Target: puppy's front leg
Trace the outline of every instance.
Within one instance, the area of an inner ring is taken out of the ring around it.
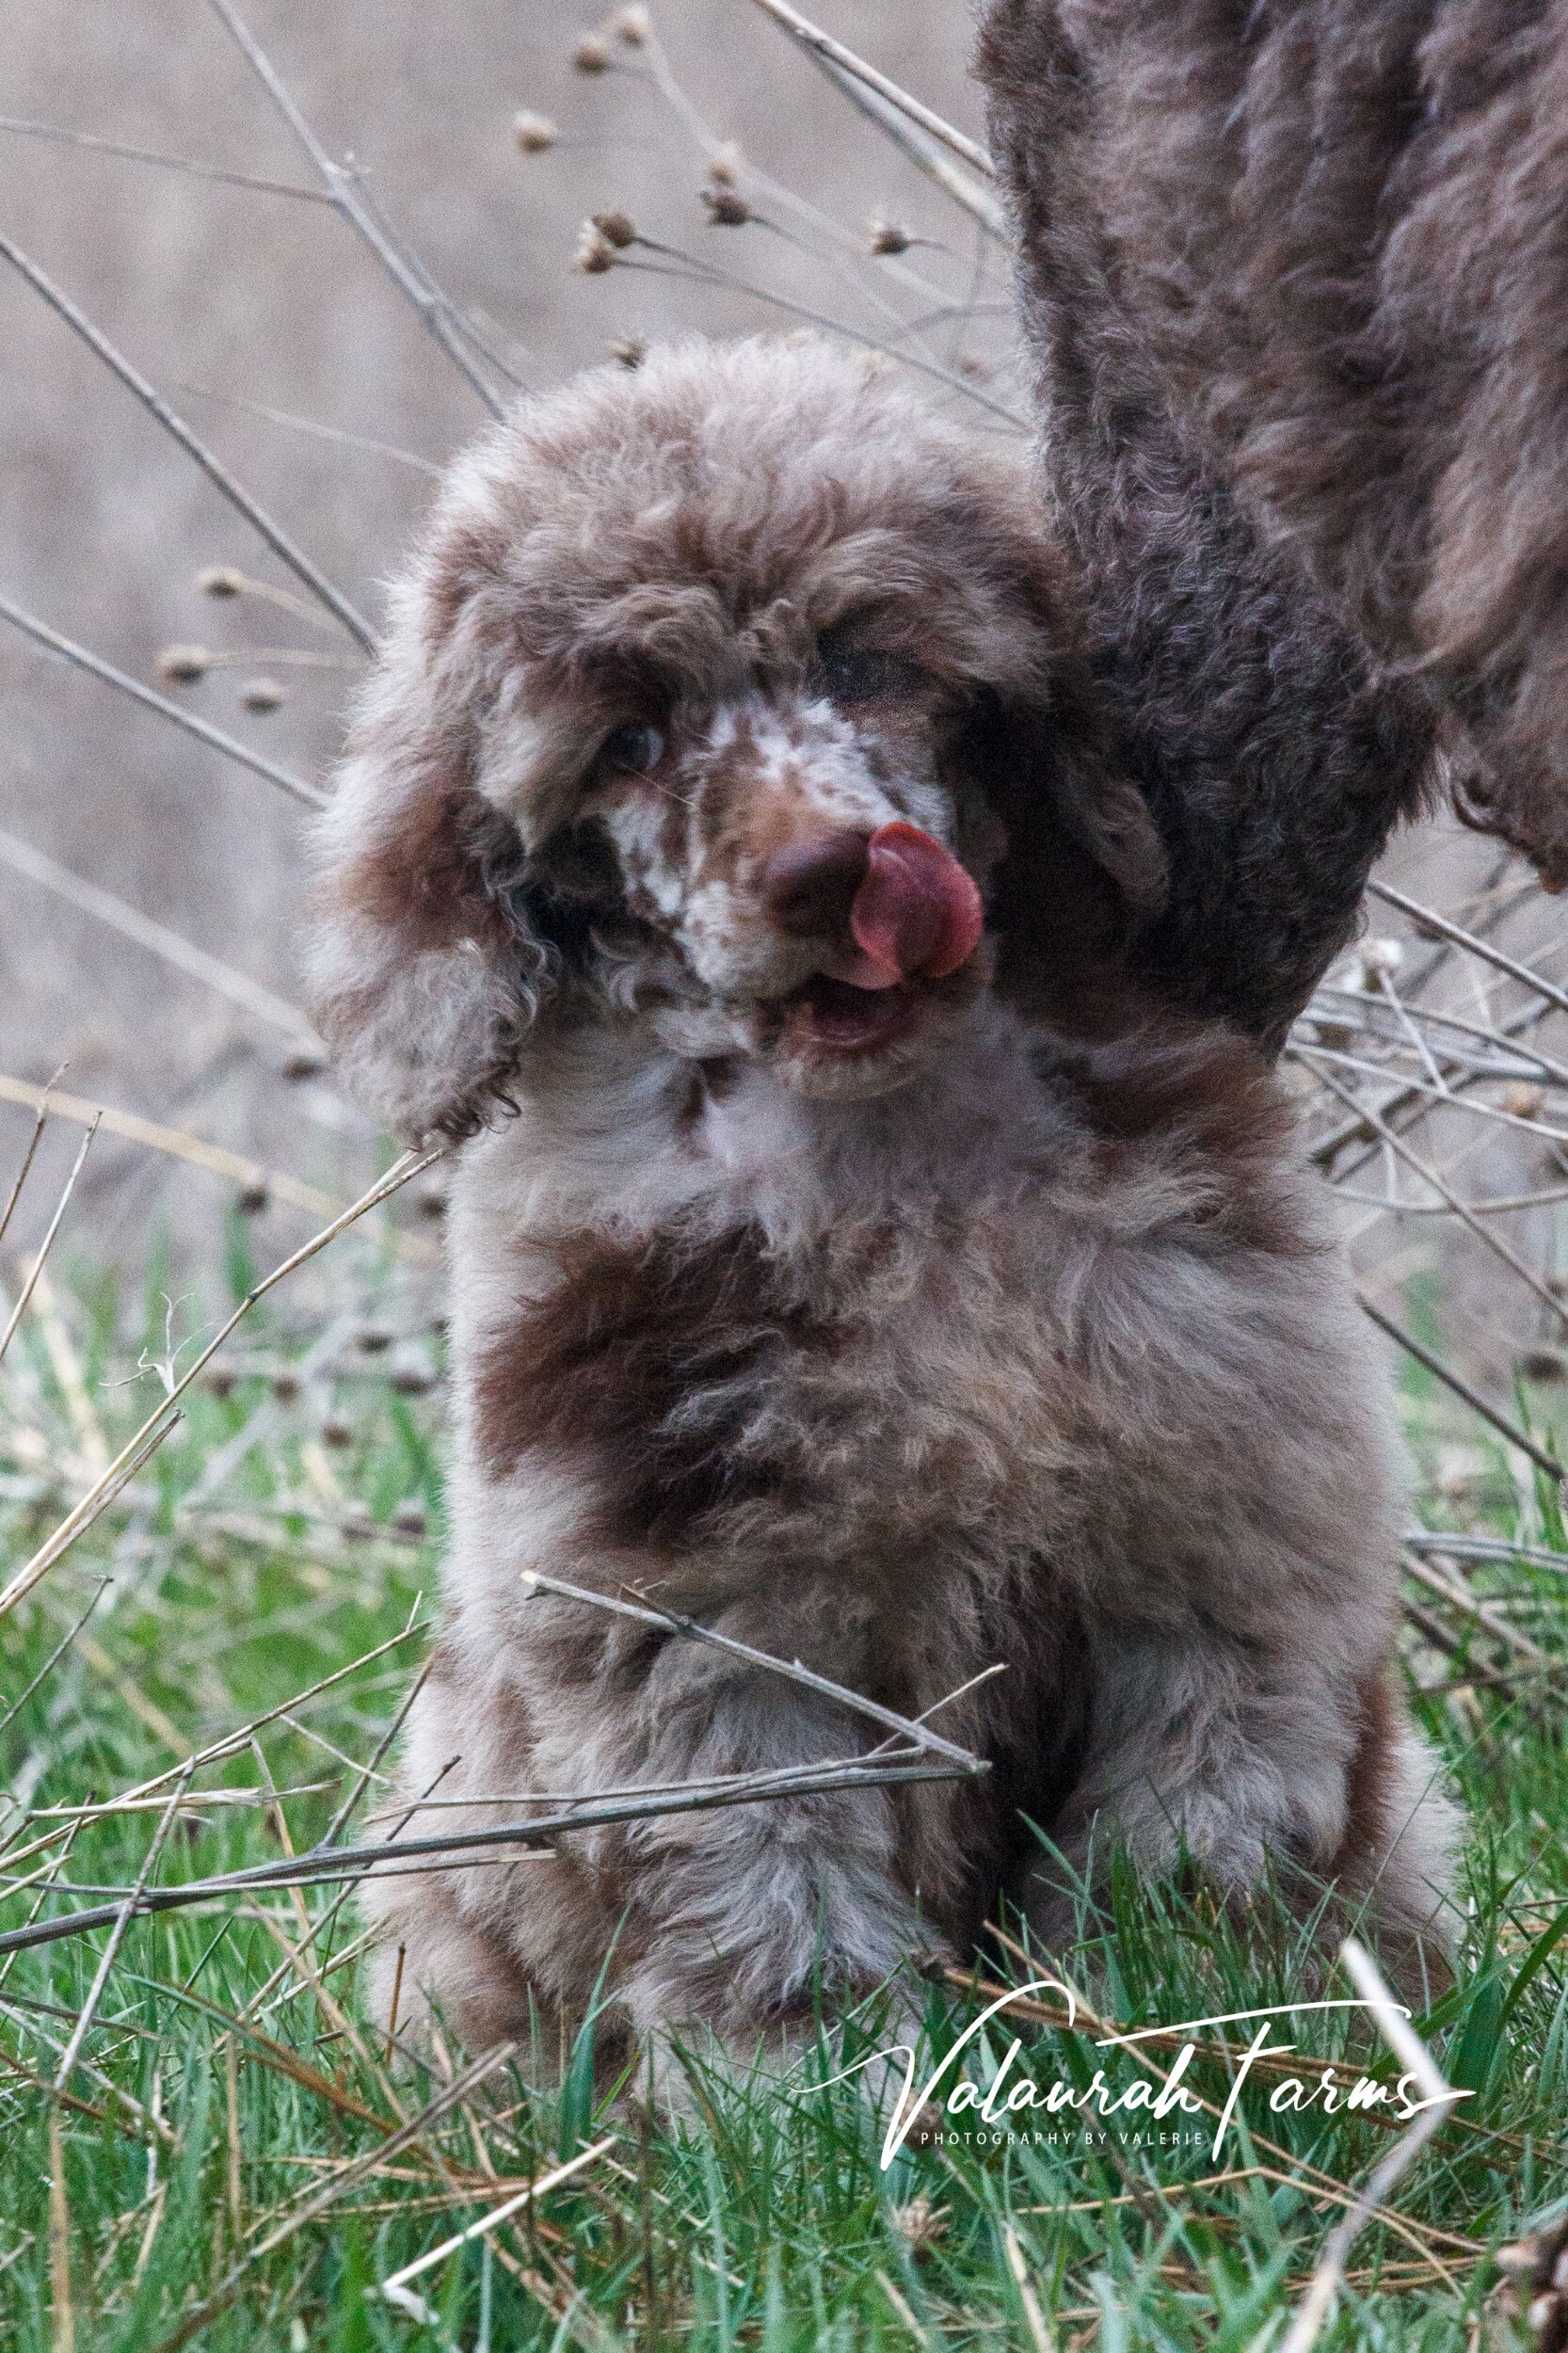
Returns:
[[[1185,1855],[1232,1894],[1259,1882],[1271,1864],[1295,1859],[1320,1872],[1328,1868],[1344,1831],[1349,1768],[1357,1743],[1355,1686],[1294,1655],[1288,1659],[1223,1641],[1211,1628],[1176,1625],[1158,1630],[1123,1628],[1097,1642],[1095,1735],[1083,1778],[1051,1833],[1074,1881],[1093,1892],[1116,1844],[1124,1846],[1141,1876],[1158,1878]],[[1052,1945],[1071,1936],[1073,1895],[1060,1869],[1041,1860],[1020,1889],[1020,1902],[1036,1934]]]
[[[743,2052],[810,2015],[817,1980],[837,1998],[869,1990],[934,1941],[898,1871],[898,1818],[888,1788],[858,1787],[680,1812],[597,1832],[574,1844],[594,1875],[602,1910],[621,1919],[614,1969],[618,1996],[639,2029],[710,2027]],[[588,1606],[543,1595],[529,1609],[551,1615],[550,1651],[558,1664],[552,1687],[530,1691],[542,1767],[555,1785],[609,1787],[698,1783],[739,1773],[786,1770],[855,1756],[866,1747],[865,1728],[841,1704],[681,1636],[615,1628],[615,1638],[595,1643],[592,1676],[569,1670]],[[705,1615],[712,1628],[789,1660],[803,1648],[800,1621],[740,1606]],[[806,1654],[822,1673],[853,1684],[844,1656],[818,1634]]]

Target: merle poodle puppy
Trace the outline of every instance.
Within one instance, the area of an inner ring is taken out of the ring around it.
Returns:
[[[1239,1033],[1170,1008],[1139,957],[1163,918],[1167,859],[1141,795],[1111,759],[1079,642],[1070,576],[1042,528],[1022,459],[972,445],[875,365],[811,343],[684,344],[523,405],[455,468],[406,579],[320,841],[312,949],[317,1012],[348,1085],[392,1127],[460,1139],[450,1219],[457,1431],[444,1628],[411,1719],[402,1778],[410,1804],[437,1786],[445,1822],[483,1830],[490,1797],[559,1799],[859,1753],[863,1727],[836,1703],[690,1641],[525,1586],[526,1571],[656,1602],[914,1716],[1001,1660],[941,1721],[992,1765],[986,1780],[852,1789],[585,1832],[545,1861],[491,1853],[377,1881],[385,1999],[436,2000],[474,2043],[583,2009],[606,1961],[620,2012],[643,2033],[702,2025],[741,2045],[921,1954],[966,1952],[1002,1895],[1056,1941],[1116,1841],[1151,1875],[1188,1858],[1239,1900],[1272,1865],[1310,1894],[1334,1881],[1388,1930],[1419,1936],[1445,1894],[1449,1816],[1391,1672],[1400,1505],[1387,1401],[1266,1064]]]

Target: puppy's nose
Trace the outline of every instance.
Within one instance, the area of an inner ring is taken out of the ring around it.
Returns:
[[[867,874],[870,859],[869,837],[847,829],[825,833],[778,851],[767,861],[761,875],[761,899],[768,913],[782,931],[795,937],[846,932],[856,893]]]

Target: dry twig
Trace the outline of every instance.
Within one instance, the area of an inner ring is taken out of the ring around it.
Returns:
[[[1346,2258],[1357,2235],[1385,2204],[1389,2195],[1445,2121],[1456,2094],[1408,2022],[1366,1950],[1352,1938],[1345,1938],[1340,1952],[1349,1974],[1388,2043],[1418,2086],[1424,2105],[1412,2122],[1372,2169],[1363,2188],[1327,2238],[1310,2284],[1278,2353],[1309,2353],[1328,2316],[1343,2276]]]
[[[49,651],[104,681],[198,740],[283,790],[292,798],[313,809],[327,807],[327,794],[270,760],[68,638],[1,595],[0,616]]]

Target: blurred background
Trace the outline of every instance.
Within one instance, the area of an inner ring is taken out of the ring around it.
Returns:
[[[382,590],[446,460],[500,401],[592,363],[632,364],[646,338],[821,326],[903,360],[930,397],[986,434],[1028,430],[996,201],[984,175],[864,87],[833,75],[759,0],[672,0],[600,18],[555,0],[459,0],[439,11],[399,0],[247,1],[249,57],[214,0],[33,0],[8,19],[0,113],[5,232],[59,292],[54,304],[13,261],[0,269],[5,463],[0,469],[0,595],[294,777],[325,783],[364,651],[60,313],[67,301],[158,390],[346,603],[376,626]],[[7,1015],[0,1062],[0,1153],[21,1160],[42,1081],[110,1109],[80,1183],[71,1224],[99,1255],[136,1266],[151,1246],[200,1262],[236,1210],[266,1229],[257,1254],[274,1257],[361,1183],[378,1146],[321,1070],[296,1004],[302,810],[281,788],[17,631],[0,624],[0,968]],[[1306,1101],[1317,1163],[1336,1184],[1368,1305],[1405,1337],[1404,1372],[1431,1406],[1432,1476],[1495,1479],[1499,1438],[1551,1412],[1564,1371],[1560,1241],[1568,1178],[1568,1018],[1561,919],[1527,870],[1443,818],[1398,843],[1387,878],[1448,931],[1386,898],[1298,1032],[1288,1068]],[[982,132],[966,8],[924,0],[824,0],[828,29],[971,139]],[[52,1119],[8,1247],[37,1241],[80,1141],[81,1120]],[[287,116],[292,104],[343,176],[328,183]],[[178,1132],[175,1143],[128,1131],[139,1118]],[[1517,1449],[1505,1459],[1528,1484],[1541,1465]]]

